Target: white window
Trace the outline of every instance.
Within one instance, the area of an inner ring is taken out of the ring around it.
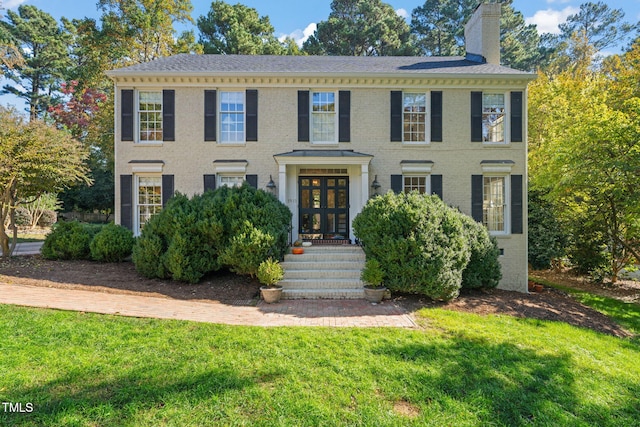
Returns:
[[[483,93],[482,102],[482,123],[483,141],[491,143],[505,143],[505,95],[501,94]]]
[[[240,143],[245,141],[245,92],[220,92],[220,141],[223,143]]]
[[[136,230],[139,232],[147,221],[154,215],[158,213],[162,210],[162,180],[161,176],[137,176],[136,183],[137,192],[136,193]]]
[[[163,141],[163,128],[162,105],[163,95],[161,91],[140,91],[138,94],[138,108],[139,142],[159,142]]]
[[[313,92],[311,103],[311,130],[313,142],[337,142],[336,129],[336,105],[334,92]]]
[[[427,176],[403,176],[403,190],[406,194],[412,191],[416,191],[421,194],[429,194],[429,180]]]
[[[403,93],[403,142],[427,142],[426,127],[427,97],[425,93]]]
[[[231,187],[240,187],[245,180],[244,175],[219,175],[218,180],[218,186],[220,187],[224,186]]]
[[[507,214],[507,181],[505,176],[483,176],[483,223],[490,232],[502,233],[506,232]]]

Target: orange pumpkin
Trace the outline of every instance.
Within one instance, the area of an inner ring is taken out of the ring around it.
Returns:
[[[304,253],[304,249],[301,247],[293,247],[292,249],[292,253],[295,254],[302,254]]]

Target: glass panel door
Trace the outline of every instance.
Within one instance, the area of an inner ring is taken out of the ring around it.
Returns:
[[[299,209],[299,232],[303,238],[314,239],[348,239],[348,211],[349,207],[348,194],[348,177],[299,177],[300,202]]]

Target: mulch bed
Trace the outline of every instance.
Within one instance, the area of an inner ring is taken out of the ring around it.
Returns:
[[[199,284],[188,284],[174,281],[144,278],[137,273],[132,263],[103,264],[87,261],[50,261],[38,256],[22,256],[0,261],[0,282],[16,284],[90,290],[101,292],[165,297],[186,300],[199,300],[216,301],[227,304],[246,305],[256,304],[260,286],[257,280],[236,275],[227,271],[222,271],[206,276]],[[600,313],[581,304],[563,292],[545,287],[540,293],[526,294],[496,289],[485,291],[464,291],[459,298],[448,303],[435,302],[415,295],[393,294],[393,301],[411,311],[427,307],[436,307],[485,315],[496,314],[565,322],[577,326],[592,329],[603,333],[626,338],[631,334]],[[554,277],[554,282],[559,282],[558,277]],[[589,290],[597,293],[598,289]]]

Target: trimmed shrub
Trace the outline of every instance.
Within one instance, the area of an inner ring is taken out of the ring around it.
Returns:
[[[389,192],[385,195],[370,199],[360,214],[354,219],[353,226],[356,237],[363,243],[367,259],[376,259],[382,267],[386,286],[393,291],[409,292],[422,294],[436,300],[449,300],[458,296],[462,281],[462,274],[470,258],[470,251],[459,213],[446,205],[436,196],[421,195],[416,192],[396,194]]]
[[[90,228],[84,226],[76,221],[71,221],[57,224],[45,239],[41,252],[43,256],[48,259],[88,259],[90,252],[90,243],[94,234]]]
[[[256,190],[246,184],[238,188],[223,187],[191,198],[178,194],[168,201],[164,209],[145,224],[134,248],[132,258],[138,272],[148,277],[170,278],[195,283],[208,273],[225,267],[239,274],[255,275],[261,262],[269,258],[282,259],[287,248],[288,229],[291,219],[290,210],[272,195],[260,190]]]
[[[41,216],[38,220],[37,225],[41,227],[50,227],[57,222],[57,214],[55,211],[51,210],[43,210]]]
[[[490,235],[486,227],[481,224],[476,222],[469,216],[460,213],[460,217],[462,221],[468,244],[471,252],[469,261],[462,275],[462,287],[470,289],[485,288],[493,288],[497,286],[502,277],[499,259],[499,250],[496,239]]]
[[[379,262],[375,258],[371,258],[366,260],[365,265],[361,273],[360,279],[368,285],[372,287],[382,287],[384,280],[384,273]]]
[[[23,207],[19,206],[15,210],[15,225],[18,227],[26,227],[31,225],[32,221],[32,216],[28,209]]]
[[[109,224],[100,230],[92,240],[90,244],[90,250],[91,258],[97,261],[110,262],[120,262],[131,255],[132,249],[135,242],[131,231],[121,226],[113,224]]]

